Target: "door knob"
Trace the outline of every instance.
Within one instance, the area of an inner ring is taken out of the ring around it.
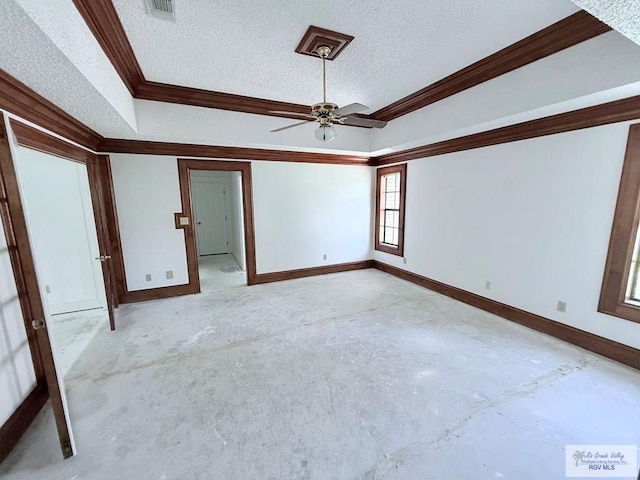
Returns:
[[[202,222],[197,222],[198,225],[202,224]]]

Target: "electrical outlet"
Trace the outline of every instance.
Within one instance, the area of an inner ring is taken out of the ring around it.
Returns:
[[[407,258],[405,257],[403,257],[403,263],[406,264],[407,262]]]
[[[491,288],[491,282],[487,280],[486,282],[485,280],[485,289],[490,290]]]
[[[323,260],[327,260],[328,256],[326,253],[324,254],[323,255]]]
[[[148,282],[149,282],[153,279],[152,278],[151,274],[146,274],[145,276],[145,280]]]
[[[51,290],[49,285],[46,285],[45,288],[46,293],[49,294],[51,293]]]
[[[562,313],[566,312],[567,305],[566,302],[560,301],[558,301],[557,304],[557,311]]]
[[[173,271],[166,271],[166,279],[173,279],[174,275],[173,276]]]

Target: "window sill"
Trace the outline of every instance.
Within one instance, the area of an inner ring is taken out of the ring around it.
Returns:
[[[389,245],[381,244],[376,244],[375,246],[375,250],[394,255],[403,257],[403,248],[401,247],[394,247]]]

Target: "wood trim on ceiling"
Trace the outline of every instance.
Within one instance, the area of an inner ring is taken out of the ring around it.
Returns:
[[[134,98],[288,118],[298,117],[272,113],[272,111],[287,111],[307,114],[311,106],[160,83],[146,80],[141,69],[111,0],[73,0],[77,8]],[[365,118],[389,121],[538,60],[610,31],[611,28],[585,11],[579,11],[443,79],[386,106],[369,115],[358,115]]]
[[[55,133],[89,149],[95,150],[102,139],[101,135],[89,128],[18,80],[0,68],[0,109],[4,110],[50,130]]]
[[[203,107],[247,113],[297,119],[297,116],[272,112],[283,111],[302,114],[310,114],[311,106],[225,93],[148,81],[144,81],[136,87],[134,97],[140,99]]]
[[[12,118],[10,122],[11,129],[15,136],[18,145],[45,153],[57,156],[66,159],[75,161],[80,163],[87,164],[89,157],[93,155],[91,152],[59,139],[37,129],[22,123]]]
[[[285,271],[257,274],[255,280],[254,284],[261,284],[296,279],[313,276],[337,273],[356,270],[372,268],[374,265],[372,260],[346,263],[306,268]]]
[[[204,157],[222,159],[256,160],[313,163],[351,165],[369,166],[369,156],[341,155],[279,150],[256,149],[252,148],[203,145],[175,143],[131,140],[105,139],[99,146],[100,152],[181,156],[196,157]]]
[[[146,81],[130,44],[116,10],[111,0],[73,0],[74,4],[117,72],[133,97],[137,86]]]
[[[45,383],[39,383],[14,412],[0,428],[0,462],[7,458],[12,449],[14,448],[49,398],[47,388]]]
[[[378,261],[373,261],[375,268],[389,274],[439,293],[472,306],[535,330],[549,335],[634,368],[640,369],[640,350],[614,341],[567,325],[463,290]]]
[[[492,79],[610,31],[610,27],[585,11],[580,11],[535,33],[436,82],[374,112],[371,117],[378,120],[390,121]]]
[[[306,31],[298,45],[295,49],[296,53],[307,55],[319,58],[321,57],[317,52],[318,48],[324,46],[329,47],[331,51],[326,59],[332,61],[347,47],[354,37],[346,34],[311,25]]]
[[[541,118],[461,137],[425,145],[405,150],[371,158],[371,163],[377,166],[429,157],[534,138],[577,130],[633,120],[640,118],[640,95],[628,98]]]

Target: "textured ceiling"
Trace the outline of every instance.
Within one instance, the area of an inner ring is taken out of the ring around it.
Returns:
[[[175,0],[177,23],[163,21],[146,14],[143,0],[113,0],[128,37],[144,73],[148,80],[309,105],[321,100],[321,61],[312,57],[297,54],[293,51],[310,24],[356,36],[354,40],[334,62],[328,62],[328,100],[342,105],[356,101],[367,105],[375,110],[442,78],[577,11],[577,7],[569,0],[403,0],[393,2],[378,0],[297,0],[246,1]]]
[[[58,48],[23,9],[12,0],[0,0],[0,67],[35,91],[49,100],[86,125],[104,135],[115,136],[125,135],[132,131],[131,127],[127,122]]]
[[[640,1],[636,0],[573,0],[575,4],[592,14],[636,43],[640,45]]]

